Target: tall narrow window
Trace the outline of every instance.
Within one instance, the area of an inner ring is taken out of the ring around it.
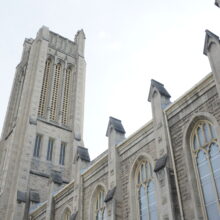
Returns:
[[[205,211],[207,216],[209,220],[216,220],[220,219],[220,208],[219,210],[220,200],[220,149],[218,143],[217,145],[217,140],[216,133],[213,126],[210,122],[206,121],[199,121],[196,125],[193,131],[191,139],[191,143],[192,147],[191,150],[193,157],[193,161],[197,171],[198,175],[198,183],[202,191],[201,196],[202,203],[205,205]]]
[[[150,163],[147,162],[143,162],[139,168],[137,178],[138,197],[139,201],[139,212],[140,220],[156,220],[158,219],[157,214],[157,205],[155,193],[155,188],[152,176],[152,169]]]
[[[98,220],[106,220],[107,218],[106,214],[106,210],[104,202],[104,192],[103,190],[99,190],[97,194],[97,196],[95,206],[95,219]]]
[[[70,208],[66,208],[64,212],[63,217],[62,219],[65,220],[70,220],[71,212],[69,209]]]
[[[40,156],[40,152],[41,142],[42,136],[38,134],[37,134],[35,139],[35,143],[33,156],[35,157],[39,157]]]
[[[60,78],[61,69],[61,65],[62,64],[58,63],[55,68],[55,72],[54,77],[52,93],[51,105],[50,116],[50,120],[51,120],[55,121],[56,119],[57,104],[58,94]]]
[[[45,116],[46,112],[46,98],[48,91],[49,80],[49,76],[51,69],[51,60],[49,59],[47,59],[45,67],[44,75],[42,85],[41,91],[40,100],[38,111],[38,115],[42,117]]]
[[[54,140],[51,138],[49,138],[48,145],[47,156],[47,160],[51,161],[52,159],[53,150]]]
[[[66,71],[66,74],[64,84],[64,92],[63,96],[62,109],[62,124],[66,125],[67,123],[68,110],[69,98],[69,90],[70,84],[71,70],[69,67]]]
[[[62,142],[61,145],[60,149],[60,153],[59,164],[64,165],[65,161],[65,155],[66,143]]]

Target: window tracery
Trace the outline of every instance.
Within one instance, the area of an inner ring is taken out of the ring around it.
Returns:
[[[206,213],[208,220],[215,220],[220,219],[220,176],[220,150],[219,146],[217,142],[217,138],[215,130],[212,124],[208,120],[204,120],[198,122],[195,126],[192,133],[191,138],[191,151],[196,172],[197,176],[198,176],[197,181],[200,188],[201,200],[205,207],[204,212]]]
[[[139,210],[139,216],[140,220],[147,220],[145,219],[152,220],[156,220],[158,219],[157,214],[157,204],[155,192],[155,185],[154,183],[152,170],[151,166],[149,162],[145,161],[146,162],[142,162],[138,169],[136,185],[137,187],[138,202]]]
[[[106,210],[104,201],[105,197],[104,194],[105,196],[104,190],[100,189],[97,193],[96,199],[95,202],[95,220],[106,220],[107,218]]]

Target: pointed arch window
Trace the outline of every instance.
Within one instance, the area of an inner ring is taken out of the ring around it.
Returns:
[[[62,105],[62,124],[66,125],[67,123],[68,110],[69,98],[70,81],[71,75],[71,68],[68,68],[66,71],[65,79],[64,84],[64,91]]]
[[[156,220],[158,219],[157,212],[157,204],[155,192],[155,186],[153,178],[152,169],[152,168],[149,162],[145,161],[144,163],[143,161],[139,167],[137,174],[137,191],[138,199],[139,215],[139,219],[142,220]]]
[[[42,135],[38,134],[37,133],[35,140],[34,151],[33,156],[36,157],[40,157],[40,151],[41,145]]]
[[[95,204],[95,220],[106,220],[107,218],[106,210],[104,200],[105,199],[104,194],[105,196],[104,190],[100,189],[97,194]]]
[[[198,176],[197,180],[200,190],[201,203],[203,204],[204,210],[203,210],[207,216],[208,220],[215,220],[220,219],[220,150],[219,146],[217,142],[217,138],[215,130],[212,124],[208,120],[204,120],[198,122],[195,126],[192,133],[191,138],[191,151],[196,172],[197,176]]]
[[[59,62],[55,67],[55,71],[53,85],[52,93],[51,104],[50,116],[50,120],[55,121],[56,119],[57,106],[58,98],[58,93],[60,80],[61,70],[61,65]]]
[[[49,76],[51,69],[51,67],[52,63],[50,58],[48,59],[47,60],[45,66],[44,74],[43,79],[41,91],[39,106],[38,111],[38,115],[42,117],[45,116],[46,112],[46,99],[48,92],[49,80]]]
[[[64,212],[62,220],[70,220],[71,212],[69,209],[70,208],[66,208]]]

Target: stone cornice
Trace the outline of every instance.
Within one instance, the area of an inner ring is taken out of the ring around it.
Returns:
[[[117,150],[120,151],[120,154],[123,154],[124,151],[128,150],[128,146],[129,148],[131,147],[134,145],[132,144],[141,137],[143,136],[143,134],[148,132],[152,130],[153,132],[153,120],[151,120],[148,122],[143,126],[136,131],[123,141],[123,142],[116,146]],[[129,146],[130,144],[130,147]]]
[[[96,161],[94,162],[96,163],[91,164],[86,170],[81,173],[81,175],[90,175],[88,174],[94,172],[94,170],[95,170],[103,164],[107,162],[108,160],[108,151],[105,151],[101,157]]]
[[[40,205],[40,206],[36,208],[36,209],[31,212],[30,213],[31,218],[32,217],[36,217],[43,214],[45,212],[46,212],[47,205],[47,201],[46,201],[41,204]]]
[[[53,195],[54,200],[57,200],[62,197],[67,193],[74,188],[75,180],[72,180],[70,183],[63,187],[63,188]]]

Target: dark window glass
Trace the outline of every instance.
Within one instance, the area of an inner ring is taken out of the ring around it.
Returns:
[[[62,142],[61,145],[60,149],[60,153],[59,164],[64,165],[65,163],[65,153],[66,143]]]
[[[36,136],[34,150],[33,156],[35,157],[39,157],[40,156],[40,152],[41,142],[42,136],[38,134]]]
[[[53,150],[54,140],[51,138],[49,138],[48,145],[47,156],[47,160],[52,161],[52,156]]]

